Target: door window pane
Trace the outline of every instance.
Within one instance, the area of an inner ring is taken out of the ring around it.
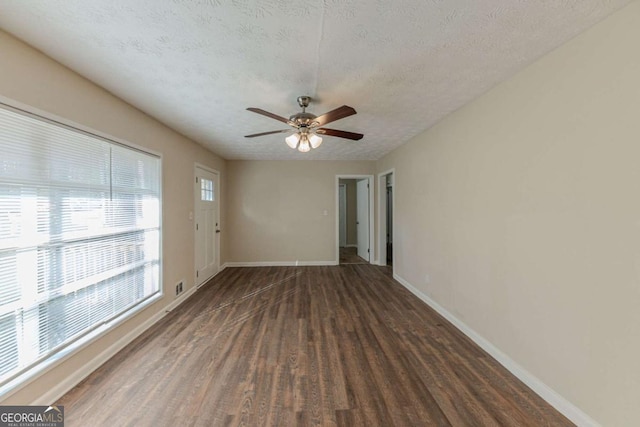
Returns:
[[[201,184],[201,201],[215,201],[214,185],[213,181],[205,178],[200,178]]]

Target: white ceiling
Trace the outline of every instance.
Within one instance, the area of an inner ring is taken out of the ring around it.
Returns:
[[[226,159],[313,159],[376,160],[551,50],[630,2],[625,0],[182,0],[0,0],[0,27]],[[258,107],[286,117],[299,111],[295,97],[306,94],[315,98],[308,110],[318,115],[345,104],[354,107],[359,114],[333,123],[327,127],[366,134],[359,142],[325,136],[323,146],[304,155],[285,146],[283,133],[246,140],[242,135],[286,128],[282,123],[244,110],[248,107]]]

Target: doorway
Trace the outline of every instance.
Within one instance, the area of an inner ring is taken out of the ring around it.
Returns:
[[[347,225],[348,221],[347,216],[347,184],[341,182],[339,185],[339,244],[340,248],[346,248],[348,239],[347,232]]]
[[[388,265],[392,266],[394,263],[393,240],[394,232],[394,196],[395,174],[393,169],[388,171],[378,174],[378,213],[379,217],[378,230],[378,235],[379,265]]]
[[[373,176],[365,175],[338,175],[337,179],[336,194],[336,246],[337,255],[336,264],[365,264],[371,262],[374,258],[372,241],[373,231],[373,211],[372,207],[373,193]]]
[[[200,286],[216,274],[219,270],[219,175],[217,171],[196,164],[194,191],[195,205],[194,209],[195,215],[194,219],[195,237],[195,285]]]

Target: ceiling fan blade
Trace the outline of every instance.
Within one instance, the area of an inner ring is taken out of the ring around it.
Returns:
[[[356,110],[348,106],[344,105],[342,106],[315,118],[314,121],[318,123],[318,126],[322,126],[328,123],[356,114]]]
[[[288,124],[290,124],[290,120],[264,110],[257,108],[249,107],[251,108],[247,108],[247,110],[252,112],[266,116],[282,122]]]
[[[345,131],[325,128],[316,129],[316,133],[329,136],[333,136],[348,139],[355,140],[359,140],[363,138],[363,134]]]
[[[255,134],[247,135],[245,135],[246,138],[250,138],[267,135],[280,133],[291,132],[292,132],[292,129],[284,129],[286,130],[281,130],[264,132]]]

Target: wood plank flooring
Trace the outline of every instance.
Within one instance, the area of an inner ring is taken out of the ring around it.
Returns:
[[[317,267],[228,268],[58,401],[65,406],[66,426],[304,426],[309,425],[372,426],[561,426],[573,424],[542,400],[450,324],[391,278],[389,268],[366,265]]]
[[[339,262],[341,265],[346,264],[369,264],[366,260],[357,255],[357,247],[339,247]]]

